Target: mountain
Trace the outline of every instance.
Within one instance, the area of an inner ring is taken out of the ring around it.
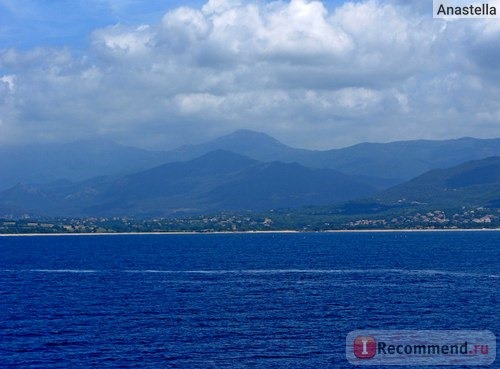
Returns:
[[[320,151],[292,148],[265,134],[246,130],[240,130],[233,133],[205,143],[197,145],[184,146],[167,153],[165,158],[169,161],[188,160],[214,150],[221,149],[231,151],[261,161],[281,161],[287,163],[295,162],[311,168],[325,168],[334,169],[348,174],[370,176],[371,184],[379,188],[386,188],[412,178],[432,169],[450,167],[467,161],[481,159],[491,156],[500,155],[500,139],[487,139],[465,138],[446,140],[423,140],[401,141],[389,143],[363,143],[344,148]]]
[[[261,161],[283,161],[292,162],[304,155],[306,156],[311,152],[307,150],[298,149],[287,146],[274,138],[263,133],[246,130],[238,130],[232,133],[201,144],[182,146],[167,153],[169,160],[176,161],[187,160],[195,158],[215,150],[224,150],[234,152]]]
[[[216,150],[193,160],[164,164],[151,169],[119,177],[101,177],[77,183],[61,181],[44,185],[26,185],[20,184],[0,193],[0,208],[19,214],[25,213],[50,216],[142,216],[146,217],[209,213],[225,210],[268,210],[274,208],[329,204],[350,199],[369,196],[375,193],[375,188],[365,184],[357,178],[329,169],[311,169],[295,163],[261,162],[228,151]]]
[[[389,203],[431,204],[438,206],[471,206],[475,207],[486,206],[500,206],[500,156],[467,162],[451,168],[432,170],[407,182],[384,191],[376,197],[378,202]]]
[[[299,149],[288,146],[265,134],[246,130],[240,130],[201,144],[184,146],[171,151],[150,151],[124,146],[105,140],[80,141],[75,143],[6,147],[0,148],[0,190],[4,190],[18,183],[37,184],[61,180],[80,181],[98,176],[119,176],[155,167],[161,164],[192,160],[215,150],[227,150],[263,162],[279,161],[285,163],[297,163],[310,168],[324,168],[333,169],[350,175],[365,176],[362,181],[380,190],[385,189],[433,169],[450,167],[467,161],[500,155],[500,139],[484,139],[466,138],[438,141],[421,140],[386,143],[364,143],[340,149],[321,151]]]
[[[461,139],[443,140],[417,140],[386,143],[363,143],[342,149],[326,151],[324,155],[329,158],[326,162],[335,163],[331,168],[351,174],[359,174],[389,178],[397,178],[407,180],[433,169],[446,168],[473,160],[477,160],[500,155],[500,139],[479,139],[466,137]]]
[[[167,162],[165,152],[144,150],[120,145],[108,140],[86,140],[77,142],[58,144],[46,144],[0,147],[0,190],[9,188],[19,182],[28,183],[43,183],[62,179],[78,181],[98,176],[124,174],[149,168]]]

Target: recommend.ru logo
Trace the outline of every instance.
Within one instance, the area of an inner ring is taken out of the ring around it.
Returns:
[[[458,330],[357,330],[349,333],[346,339],[346,356],[349,362],[356,365],[490,365],[496,360],[496,338],[491,331]]]

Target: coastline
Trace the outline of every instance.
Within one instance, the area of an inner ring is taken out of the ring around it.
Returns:
[[[148,232],[109,232],[87,233],[40,233],[0,234],[0,237],[34,237],[65,236],[122,236],[145,235],[206,235],[229,234],[300,234],[323,233],[398,233],[421,232],[477,232],[500,231],[500,228],[459,228],[455,229],[390,229],[336,230],[310,231],[287,230],[253,231],[224,231],[202,232],[196,231]]]

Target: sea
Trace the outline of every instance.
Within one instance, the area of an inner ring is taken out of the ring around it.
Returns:
[[[353,330],[379,329],[388,330],[488,330],[500,337],[500,231],[419,232],[401,232],[276,233],[34,236],[0,237],[0,368],[355,368],[346,360],[346,336]],[[500,368],[500,358],[491,367]]]

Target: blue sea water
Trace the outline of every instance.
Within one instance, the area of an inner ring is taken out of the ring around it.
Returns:
[[[345,339],[348,332],[358,329],[488,329],[498,337],[500,333],[500,232],[433,232],[253,234],[0,237],[0,368],[351,368],[345,357]]]

